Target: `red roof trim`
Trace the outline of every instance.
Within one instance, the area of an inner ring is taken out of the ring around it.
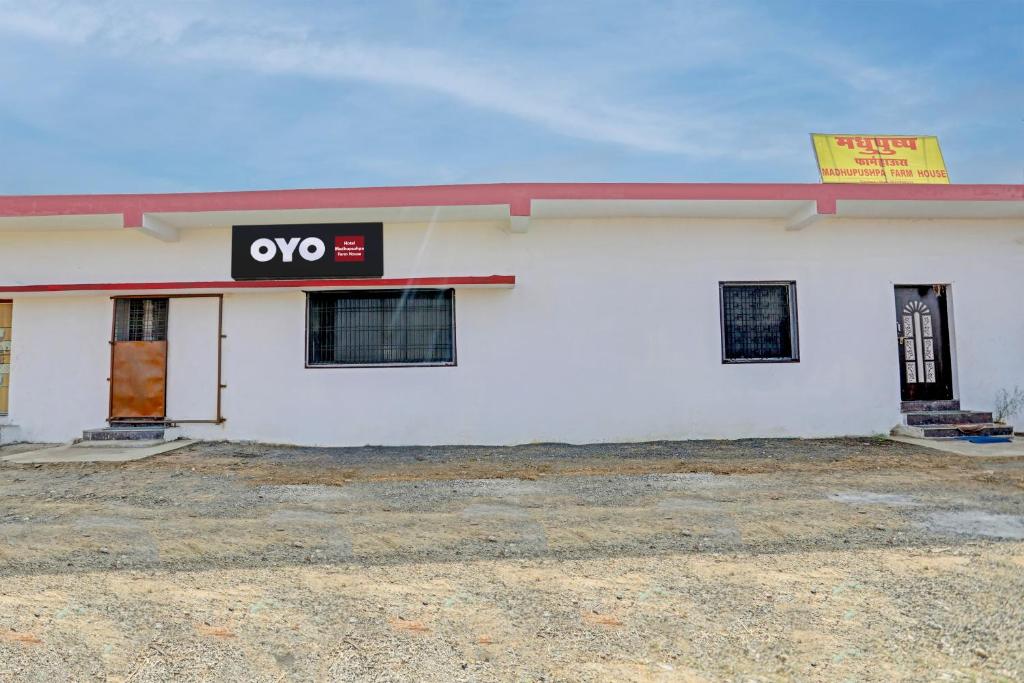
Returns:
[[[6,294],[22,293],[88,291],[162,291],[208,289],[219,290],[246,289],[336,287],[340,289],[356,288],[407,287],[502,286],[513,286],[516,282],[516,275],[491,275],[482,276],[419,277],[407,278],[283,280],[237,281],[136,282],[55,284],[0,286],[0,291]]]
[[[505,183],[453,185],[155,194],[55,195],[0,196],[0,217],[112,214],[123,214],[126,226],[138,227],[143,213],[336,208],[374,208],[432,206],[508,205],[513,216],[529,216],[531,200],[733,200],[814,200],[825,208],[841,200],[1024,201],[1024,185],[803,184],[667,183]]]

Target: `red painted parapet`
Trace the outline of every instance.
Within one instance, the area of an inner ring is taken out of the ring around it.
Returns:
[[[125,227],[141,227],[143,214],[233,211],[495,205],[508,205],[511,216],[529,216],[533,200],[724,200],[728,201],[769,200],[809,200],[817,202],[820,213],[835,213],[835,202],[841,200],[1019,201],[1024,200],[1024,185],[815,184],[654,183],[503,183],[455,185],[156,194],[0,196],[0,217],[122,214]]]

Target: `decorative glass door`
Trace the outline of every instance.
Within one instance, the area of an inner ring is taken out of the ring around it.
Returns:
[[[946,287],[942,285],[916,285],[912,286],[896,286],[895,292],[902,401],[926,400],[948,400],[953,398],[951,357],[950,353]]]

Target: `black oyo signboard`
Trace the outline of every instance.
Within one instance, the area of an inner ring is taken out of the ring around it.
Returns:
[[[368,277],[383,277],[383,231],[381,223],[334,223],[330,224],[298,224],[262,226],[233,226],[231,275],[234,280]]]

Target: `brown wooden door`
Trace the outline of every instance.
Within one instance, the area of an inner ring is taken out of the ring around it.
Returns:
[[[895,286],[898,346],[902,401],[948,400],[953,398],[951,353],[950,346],[946,287],[942,285]]]
[[[167,361],[167,325],[168,299],[126,298],[115,300],[114,325],[111,361],[110,419],[163,419],[166,413]]]
[[[13,307],[12,302],[0,300],[0,415],[7,414],[9,406],[9,391],[11,371],[12,331],[12,323]]]

